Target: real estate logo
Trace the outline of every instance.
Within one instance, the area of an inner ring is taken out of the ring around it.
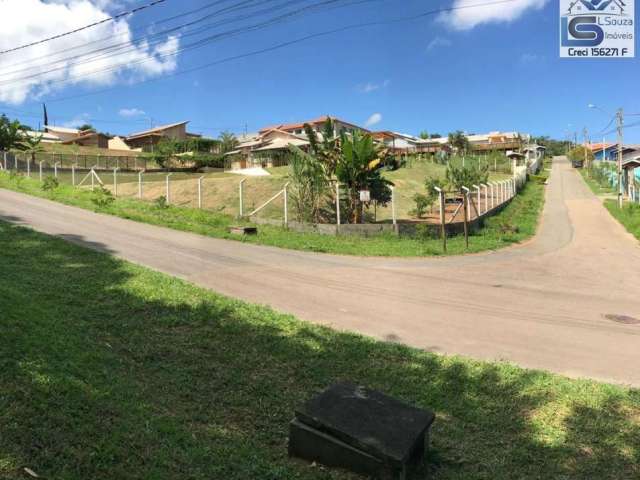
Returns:
[[[624,58],[634,58],[635,32],[634,0],[560,0],[560,57],[581,58],[587,57]]]

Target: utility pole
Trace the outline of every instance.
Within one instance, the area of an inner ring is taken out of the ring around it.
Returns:
[[[618,187],[618,207],[622,209],[623,203],[622,170],[623,140],[623,133],[624,117],[623,108],[619,108],[616,114],[617,122],[618,150],[618,163],[617,167]]]
[[[584,142],[584,149],[583,147],[584,153],[584,168],[589,168],[588,162],[587,151],[588,131],[586,127],[585,126],[583,130]]]

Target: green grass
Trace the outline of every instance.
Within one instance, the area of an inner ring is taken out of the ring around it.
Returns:
[[[437,413],[427,464],[419,479],[578,479],[619,480],[640,478],[640,391],[521,369],[507,363],[487,363],[442,356],[312,325],[265,308],[225,298],[185,282],[52,237],[0,222],[0,434],[0,479],[28,478],[22,471],[26,466],[44,478],[69,480],[104,479],[347,480],[355,476],[287,458],[288,423],[298,405],[333,382],[342,380],[365,384]]]
[[[640,205],[627,203],[624,205],[622,209],[618,208],[617,200],[608,199],[603,203],[612,216],[618,220],[627,230],[630,233],[640,240]]]
[[[589,172],[588,169],[580,168],[579,171],[585,182],[589,187],[593,193],[599,196],[614,195],[616,189],[609,184],[602,184],[595,179]]]
[[[205,235],[298,250],[362,256],[421,256],[442,255],[441,241],[433,238],[417,239],[401,238],[391,235],[383,235],[369,238],[353,237],[336,237],[317,234],[307,234],[292,232],[276,226],[261,225],[257,236],[238,237],[228,233],[228,226],[240,223],[232,217],[211,211],[182,207],[157,208],[154,204],[133,199],[117,199],[110,207],[99,209],[92,203],[92,192],[63,185],[52,192],[42,192],[39,181],[0,173],[0,188],[7,188],[56,201],[137,221]],[[544,199],[544,187],[536,182],[529,182],[520,194],[501,212],[487,221],[485,227],[471,236],[469,250],[465,249],[464,239],[460,236],[448,239],[448,255],[497,249],[528,239],[535,233]]]
[[[396,208],[397,218],[402,218],[406,219],[417,218],[410,213],[415,209],[415,203],[414,196],[418,193],[425,194],[425,181],[427,177],[445,179],[446,173],[446,166],[429,160],[409,159],[406,166],[393,171],[385,171],[382,176],[394,183],[396,190]],[[392,209],[390,204],[385,207],[378,207],[377,212],[377,218],[379,221],[384,220],[390,220],[392,217]],[[508,179],[511,175],[498,172],[490,172],[489,181],[496,181]],[[462,158],[454,157],[449,161],[455,165],[462,165]],[[468,160],[467,165],[474,165],[478,162],[478,158],[472,158]],[[484,159],[479,160],[484,164]]]

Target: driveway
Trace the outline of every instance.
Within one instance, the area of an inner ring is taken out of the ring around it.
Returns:
[[[0,189],[0,217],[49,234],[62,235],[93,248],[106,249],[120,257],[184,279],[223,294],[271,306],[305,320],[442,353],[467,355],[479,359],[512,361],[523,366],[544,369],[574,377],[585,377],[640,386],[640,323],[623,323],[606,315],[620,315],[640,319],[640,250],[638,243],[609,214],[563,157],[554,162],[541,228],[536,238],[524,245],[490,253],[448,258],[414,259],[357,258],[284,250],[204,237],[103,215]]]

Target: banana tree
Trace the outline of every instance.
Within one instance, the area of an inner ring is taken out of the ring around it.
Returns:
[[[350,135],[342,134],[340,140],[342,154],[338,160],[336,167],[336,177],[341,184],[346,187],[348,202],[346,213],[351,223],[363,223],[363,207],[369,205],[374,200],[383,205],[391,201],[391,192],[389,187],[394,184],[381,176],[380,168],[385,155],[385,150],[375,145],[371,135],[361,133],[357,131]],[[361,199],[362,191],[368,192],[369,200]]]
[[[19,149],[25,152],[30,154],[31,158],[31,162],[35,165],[36,161],[36,154],[41,152],[44,150],[41,144],[41,141],[43,137],[42,134],[32,136],[26,135],[20,143],[19,145]]]

